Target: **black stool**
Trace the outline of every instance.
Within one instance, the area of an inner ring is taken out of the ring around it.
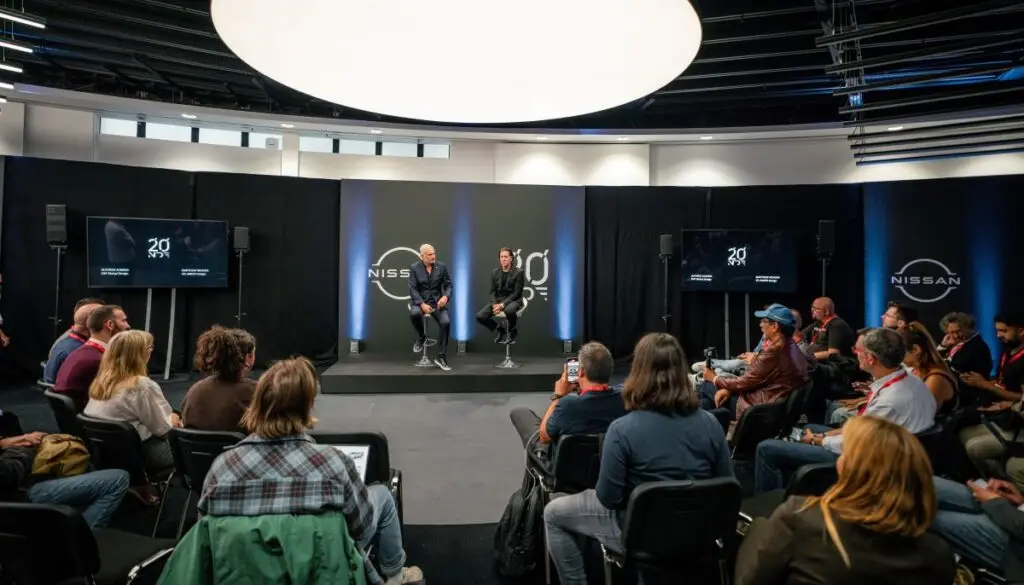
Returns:
[[[438,341],[437,337],[433,338],[429,336],[429,322],[436,322],[430,313],[422,314],[423,320],[424,339],[422,345],[422,351],[420,360],[413,364],[417,367],[435,367],[435,364],[428,358],[428,347],[437,345]],[[440,326],[438,324],[438,331]]]

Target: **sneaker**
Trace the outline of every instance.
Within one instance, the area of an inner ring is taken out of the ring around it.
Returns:
[[[445,356],[439,356],[434,359],[434,364],[441,369],[445,371],[450,371],[451,369],[446,360]]]
[[[413,352],[416,353],[422,353],[425,340],[426,339],[418,339],[415,343],[413,347]]]
[[[411,567],[405,567],[398,573],[386,580],[386,585],[395,585],[418,584],[424,582],[424,577],[421,569],[415,566]]]

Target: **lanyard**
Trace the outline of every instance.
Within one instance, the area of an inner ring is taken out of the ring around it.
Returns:
[[[831,315],[825,320],[820,323],[819,326],[814,329],[814,333],[812,337],[812,344],[817,344],[821,334],[825,332],[827,326],[835,317],[835,315]]]
[[[899,382],[908,377],[909,374],[905,369],[902,373],[889,380],[876,390],[871,392],[868,396],[867,402],[858,409],[858,415],[863,414],[869,404],[885,389]]]
[[[1001,385],[1003,383],[1005,368],[1019,359],[1024,355],[1024,348],[1020,348],[1013,355],[1008,357],[1006,353],[1003,354],[1000,363],[998,381]]]
[[[89,345],[98,349],[102,355],[104,353],[106,348],[99,342],[91,339],[87,341],[86,340],[85,345]]]

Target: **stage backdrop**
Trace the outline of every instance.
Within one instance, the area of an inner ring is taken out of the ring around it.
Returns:
[[[407,268],[418,259],[418,247],[425,242],[435,246],[438,261],[447,264],[454,280],[450,309],[452,320],[450,358],[456,358],[456,341],[466,341],[468,352],[501,352],[504,348],[493,343],[493,336],[475,322],[475,312],[488,301],[490,273],[497,266],[499,247],[511,247],[525,272],[527,307],[520,321],[520,334],[514,352],[520,355],[548,355],[561,353],[563,339],[581,339],[584,283],[583,274],[584,190],[580,188],[535,186],[346,180],[342,182],[340,255],[339,336],[343,353],[352,339],[362,341],[362,351],[373,354],[409,354],[416,337],[408,316]]]

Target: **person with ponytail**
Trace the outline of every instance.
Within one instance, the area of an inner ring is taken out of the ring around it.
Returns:
[[[182,403],[182,416],[185,427],[211,431],[242,432],[241,419],[251,401],[256,388],[256,382],[249,377],[255,361],[255,338],[249,333],[240,329],[229,329],[216,325],[200,335],[197,342],[194,364],[206,377],[194,384],[189,390]]]
[[[936,512],[937,502],[930,461],[916,437],[898,424],[873,416],[859,416],[848,421],[844,428],[844,450],[837,463],[838,481],[821,497],[792,497],[777,509],[770,519],[756,519],[750,528],[737,554],[735,585],[930,585],[954,583],[956,561],[948,544],[928,531]]]

